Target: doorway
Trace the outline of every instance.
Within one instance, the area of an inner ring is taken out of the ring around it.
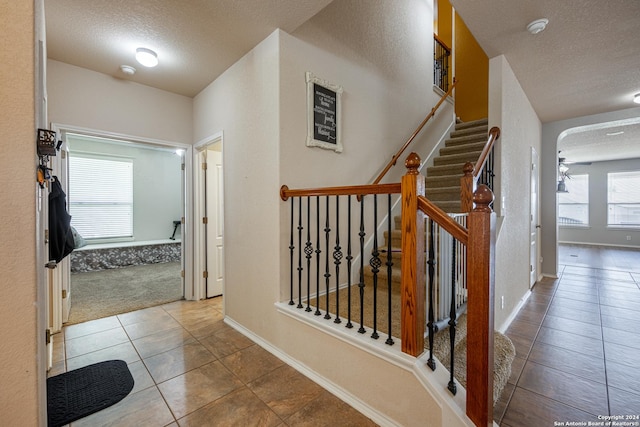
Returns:
[[[64,261],[59,274],[63,289],[61,301],[54,301],[54,306],[62,306],[60,323],[78,323],[157,305],[184,298],[185,244],[189,234],[184,230],[186,183],[185,153],[189,147],[176,144],[64,128],[59,130],[65,153],[57,166],[67,198],[67,208],[72,217],[71,224],[76,230],[76,248]]]
[[[223,152],[222,133],[211,137],[200,143],[196,144],[194,153],[197,170],[195,177],[195,209],[197,217],[194,222],[196,226],[195,235],[196,256],[195,277],[197,290],[203,298],[210,298],[223,295],[224,291],[224,192],[223,177]]]
[[[532,288],[538,279],[538,274],[540,259],[539,239],[540,231],[540,222],[538,209],[539,201],[539,157],[535,148],[531,147],[530,189],[530,288]]]

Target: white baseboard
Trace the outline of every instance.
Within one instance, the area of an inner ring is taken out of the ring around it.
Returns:
[[[398,427],[399,425],[375,409],[354,396],[350,393],[324,377],[319,375],[307,366],[298,361],[263,339],[227,316],[225,316],[224,322],[256,343],[264,349],[295,369],[302,374],[357,410],[380,426],[389,427]]]
[[[531,294],[531,290],[528,290],[520,300],[517,305],[508,317],[503,323],[497,330],[501,333],[504,334],[521,309],[529,298]]]

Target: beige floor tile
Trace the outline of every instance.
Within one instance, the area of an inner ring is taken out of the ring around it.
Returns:
[[[195,338],[200,339],[211,335],[224,329],[230,327],[225,324],[221,315],[216,317],[207,318],[191,323],[192,322],[182,324],[184,328],[188,330]]]
[[[199,343],[194,342],[151,357],[143,360],[152,377],[156,383],[160,383],[194,369],[216,360],[215,356]]]
[[[131,340],[134,340],[161,332],[168,331],[174,329],[181,329],[182,327],[177,321],[167,314],[166,316],[160,316],[153,320],[149,320],[135,323],[129,325],[125,325],[124,328]]]
[[[65,344],[64,335],[60,333],[56,334],[51,336],[52,343],[52,351],[53,349],[52,359],[53,363],[64,361],[66,357],[66,349]]]
[[[158,306],[117,315],[117,317],[123,326],[129,325],[142,322],[152,321],[165,318],[170,315],[163,309]]]
[[[339,426],[362,427],[373,427],[378,425],[350,406],[327,391],[323,391],[318,397],[313,400],[303,408],[295,413],[284,421],[288,426],[329,427]]]
[[[142,358],[147,358],[152,356],[184,345],[190,342],[194,342],[195,338],[182,328],[178,328],[165,331],[159,332],[133,341],[133,344]]]
[[[121,327],[121,324],[116,316],[113,316],[67,326],[64,328],[66,340],[92,334],[98,332],[100,332],[115,328]]]
[[[73,422],[71,427],[91,427],[114,426],[159,427],[164,426],[171,423],[175,420],[157,388],[151,387],[134,394],[130,394],[120,402],[108,408],[77,421]]]
[[[76,338],[66,340],[66,354],[67,358],[71,358],[127,342],[130,341],[129,340],[123,328],[116,328]]]
[[[286,417],[300,410],[318,396],[324,391],[321,387],[287,365],[285,365],[261,377],[247,385],[253,392],[275,412],[281,417]]]
[[[67,360],[67,369],[71,370],[103,361],[116,359],[123,360],[128,363],[132,363],[140,359],[132,344],[130,342],[126,342],[111,347],[78,356]]]
[[[228,326],[227,326],[213,334],[198,340],[218,358],[222,358],[248,347],[254,343],[251,340],[234,329]]]
[[[265,350],[256,344],[236,352],[222,359],[221,362],[241,380],[245,384],[250,382],[270,372],[279,367],[285,365],[282,361]]]
[[[236,389],[243,386],[240,380],[236,377],[218,361],[203,366],[171,379],[158,385],[158,386],[166,401],[176,418],[180,418],[210,403]]]
[[[281,424],[282,420],[263,402],[259,399],[249,390],[245,386],[235,391],[178,420],[181,427],[191,427],[244,426],[249,425],[269,427]]]
[[[138,361],[129,364],[128,367],[134,379],[134,387],[130,393],[136,393],[145,389],[156,386],[154,382],[142,361]]]

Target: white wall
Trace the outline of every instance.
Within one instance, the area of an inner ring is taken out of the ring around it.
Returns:
[[[182,159],[169,149],[158,149],[116,144],[111,144],[74,136],[67,136],[71,152],[113,155],[130,159],[133,164],[133,200],[134,204],[133,221],[134,241],[164,240],[169,238],[173,232],[173,221],[180,220],[182,213],[181,182],[181,167]],[[176,237],[180,239],[180,232],[176,231]]]
[[[189,144],[193,143],[192,134],[192,99],[187,97],[160,90],[53,60],[47,60],[47,86],[49,98],[49,122],[126,135]]]
[[[46,424],[46,418],[42,418],[44,401],[39,401],[39,387],[44,387],[44,368],[40,351],[44,343],[44,335],[38,325],[45,319],[38,319],[38,310],[43,310],[44,303],[37,289],[37,268],[44,270],[36,261],[36,188],[35,175],[36,161],[35,138],[36,134],[35,75],[37,68],[35,44],[44,35],[38,18],[42,16],[42,3],[38,1],[16,2],[12,0],[0,0],[0,88],[0,124],[2,155],[0,159],[1,194],[3,202],[2,211],[0,257],[2,261],[0,284],[6,294],[0,301],[0,353],[2,360],[0,371],[0,417],[3,425],[32,426]]]
[[[589,186],[589,227],[579,227],[559,226],[558,237],[559,242],[600,245],[640,247],[640,230],[620,227],[607,227],[607,173],[640,170],[640,159],[594,162],[590,165],[570,165],[570,175],[588,174]],[[571,181],[569,180],[566,184],[570,191]],[[631,236],[631,240],[627,240],[627,236]]]
[[[283,299],[280,291],[288,287],[288,205],[280,201],[278,194],[282,183],[293,187],[368,183],[426,115],[439,98],[431,92],[432,30],[433,12],[429,2],[408,0],[392,4],[352,1],[335,2],[291,35],[276,31],[194,98],[194,140],[201,140],[220,131],[224,131],[225,197],[225,312],[230,319],[325,379],[403,425],[441,425],[445,412],[419,384],[413,375],[278,312],[273,304]],[[343,104],[344,152],[340,154],[327,150],[306,147],[306,94],[305,71],[311,71],[322,78],[344,87]],[[398,176],[404,172],[401,161]],[[381,372],[375,378],[370,372]]]
[[[563,132],[569,129],[582,126],[608,122],[636,117],[640,116],[640,107],[628,109],[547,123],[543,124],[542,131],[541,179],[541,189],[542,197],[541,201],[542,221],[542,251],[544,255],[543,274],[556,277],[558,269],[557,246],[558,237],[556,188],[557,188],[558,144],[558,139]]]
[[[540,154],[541,134],[541,123],[505,57],[501,55],[490,60],[489,111],[489,126],[500,126],[501,134],[497,147],[498,167],[495,204],[502,222],[496,245],[495,325],[499,329],[516,308],[529,289],[530,241],[530,178],[531,146]],[[505,299],[505,308],[501,309],[500,301],[503,295]],[[504,209],[501,209],[501,199],[504,198]]]

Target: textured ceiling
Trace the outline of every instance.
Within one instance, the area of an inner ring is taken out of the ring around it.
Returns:
[[[450,0],[489,58],[504,54],[539,117],[543,123],[559,120],[638,107],[632,101],[633,94],[640,93],[640,0],[635,0]],[[636,123],[624,125],[625,134],[607,138],[605,127],[615,128],[620,124],[612,123],[574,132],[562,140],[560,148],[568,159],[576,161],[592,161],[634,157],[640,158],[640,124]],[[533,36],[526,31],[527,23],[539,18],[548,18],[549,23],[545,31]]]
[[[52,59],[183,95],[193,97],[276,28],[291,32],[329,4],[332,0],[61,0],[45,0],[48,57]],[[633,107],[631,95],[640,92],[640,0],[450,0],[489,57],[504,54],[542,122],[546,122],[624,109]],[[640,157],[639,124],[626,125],[626,133],[615,138],[618,157]],[[565,137],[563,150],[575,150],[588,144],[601,148],[592,158],[612,154],[597,136],[589,129]],[[158,52],[160,63],[156,68],[145,68],[134,61],[134,51],[140,45]],[[533,36],[524,30],[528,22],[541,17],[549,18],[550,23],[544,32]],[[124,64],[137,68],[135,76],[125,76],[118,67]],[[570,142],[579,134],[581,144]],[[571,157],[578,159],[587,154],[577,153]]]
[[[326,6],[331,0],[133,0],[45,0],[48,58],[191,97],[198,93],[229,67],[277,28],[291,32]],[[147,47],[157,52],[160,63],[156,68],[146,68],[135,62],[134,55],[136,47]],[[134,66],[138,72],[133,76],[125,76],[118,67],[124,64]]]

